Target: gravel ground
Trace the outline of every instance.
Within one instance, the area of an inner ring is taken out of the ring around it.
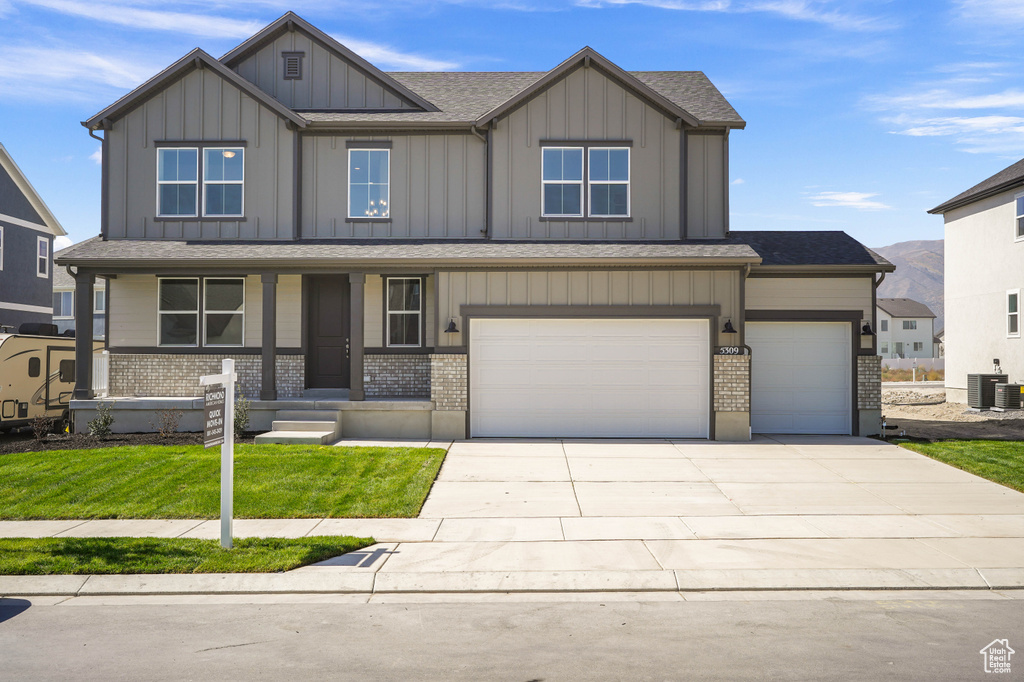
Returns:
[[[931,440],[951,438],[968,439],[1024,440],[1024,411],[1019,410],[1000,412],[991,411],[970,412],[965,404],[945,402],[944,389],[921,388],[909,389],[903,387],[888,389],[883,386],[882,397],[882,407],[883,417],[889,427],[887,433],[890,437],[904,433],[910,437]]]

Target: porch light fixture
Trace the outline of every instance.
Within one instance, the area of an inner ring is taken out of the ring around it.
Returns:
[[[869,322],[867,322],[862,326],[861,335],[862,336],[868,337],[876,335],[873,331]]]
[[[734,334],[738,333],[733,326],[730,319],[726,322],[724,327],[722,331],[723,334]]]
[[[454,318],[451,318],[448,326],[445,331],[445,333],[460,333],[460,331],[457,327]]]

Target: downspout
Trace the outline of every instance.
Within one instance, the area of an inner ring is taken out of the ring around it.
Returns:
[[[485,144],[485,207],[484,226],[481,230],[482,235],[489,240],[491,236],[492,190],[492,128],[488,127],[486,136],[479,131],[474,124],[469,130],[472,134]]]
[[[98,136],[93,128],[86,128],[91,137],[101,142],[101,227],[100,235],[102,240],[106,241],[108,237],[109,199],[109,142],[106,134],[102,137]],[[105,131],[111,130],[112,124],[109,119],[104,118],[97,129]]]
[[[878,353],[878,340],[877,317],[877,290],[880,285],[885,279],[886,273],[882,272],[877,280],[873,279],[872,296],[871,327],[875,334],[872,338],[872,349],[875,355]]]

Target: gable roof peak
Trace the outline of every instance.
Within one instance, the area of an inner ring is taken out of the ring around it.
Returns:
[[[51,211],[24,173],[4,146],[0,142],[0,169],[6,173],[25,197],[46,226],[54,236],[67,236],[66,231]]]

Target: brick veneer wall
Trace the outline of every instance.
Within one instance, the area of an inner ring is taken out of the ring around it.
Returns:
[[[438,411],[466,411],[468,402],[467,393],[468,388],[467,377],[467,356],[463,354],[430,354],[430,396],[434,404],[434,409]]]
[[[881,357],[876,355],[859,355],[857,359],[857,408],[863,410],[881,410]]]
[[[108,394],[112,397],[197,397],[203,395],[198,376],[220,373],[222,360],[232,356],[235,361],[235,370],[239,377],[239,388],[248,399],[258,399],[261,387],[261,357],[257,355],[234,356],[226,354],[110,354]],[[278,398],[301,397],[304,387],[305,355],[279,355],[276,359],[276,373]]]
[[[431,394],[431,356],[423,354],[375,354],[364,356],[364,389],[366,398],[391,397],[416,398],[428,398]]]
[[[749,412],[750,406],[750,356],[730,356],[714,355],[714,411],[719,412]]]

